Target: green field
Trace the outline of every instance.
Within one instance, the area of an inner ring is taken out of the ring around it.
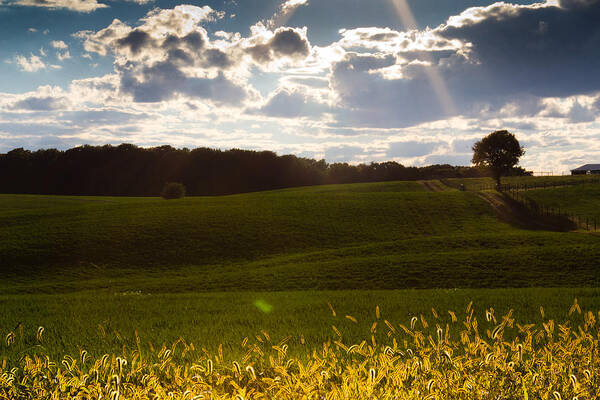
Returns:
[[[591,182],[598,183],[599,177],[597,176],[581,175],[565,175],[563,176],[521,176],[505,177],[501,178],[502,184],[521,185],[546,185],[550,186],[554,185],[558,186],[568,184],[584,182]],[[486,177],[484,178],[453,178],[443,180],[450,186],[457,187],[461,184],[465,185],[465,189],[475,191],[485,189],[489,189],[495,185],[495,182],[492,178]]]
[[[180,337],[212,350],[222,342],[233,354],[244,336],[252,337],[264,329],[274,337],[294,336],[290,349],[298,347],[301,334],[310,346],[333,338],[332,324],[356,341],[368,335],[377,304],[395,323],[406,323],[412,314],[451,310],[460,311],[473,299],[479,314],[492,305],[501,313],[513,307],[523,321],[534,320],[542,304],[551,317],[563,318],[576,296],[584,308],[600,309],[599,235],[590,233],[524,229],[508,223],[476,192],[455,190],[438,182],[400,182],[312,187],[217,197],[200,197],[169,201],[156,198],[127,198],[9,195],[0,195],[0,262],[3,278],[0,282],[0,334],[5,335],[21,325],[24,337],[9,348],[0,344],[0,358],[15,359],[26,352],[77,353],[80,346],[94,353],[115,352],[135,345],[135,332],[154,345],[172,342]],[[554,196],[563,202],[561,191],[575,191],[567,198],[574,206],[592,210],[597,203],[597,185],[527,191],[529,195]],[[36,326],[45,326],[43,349],[35,339]],[[326,302],[333,303],[339,314],[335,323]],[[347,313],[359,319],[357,325],[344,317]],[[469,189],[480,183],[464,181]]]
[[[565,212],[583,217],[587,217],[591,219],[595,218],[600,222],[600,185],[596,184],[585,184],[583,185],[570,186],[544,189],[529,190],[522,192],[523,196],[547,207],[551,207],[557,210],[560,208],[561,212]]]
[[[109,291],[83,292],[61,295],[0,296],[1,332],[4,336],[13,329],[17,334],[17,341],[10,347],[0,343],[0,358],[16,359],[25,353],[46,353],[59,360],[65,354],[78,355],[80,349],[85,349],[95,358],[105,353],[120,354],[124,347],[128,353],[136,348],[136,330],[144,348],[167,346],[181,338],[213,353],[222,343],[226,356],[239,359],[243,353],[239,343],[247,336],[252,344],[266,330],[274,344],[289,336],[290,353],[297,355],[323,343],[337,339],[332,324],[341,332],[345,343],[359,343],[370,338],[372,325],[376,318],[376,306],[380,307],[381,317],[396,325],[400,324],[409,325],[411,317],[423,315],[429,321],[437,320],[432,315],[433,307],[441,318],[435,322],[450,323],[449,310],[455,312],[459,320],[464,319],[468,303],[473,301],[476,318],[485,322],[485,310],[494,307],[497,316],[505,315],[512,308],[517,324],[540,323],[545,320],[582,322],[580,314],[568,319],[568,310],[576,297],[583,310],[600,310],[600,289],[477,289],[366,291],[305,291],[214,293],[173,293],[167,294],[113,293]],[[382,324],[376,335],[377,342],[388,343],[387,330]],[[45,326],[42,344],[35,339],[38,326]],[[14,328],[22,324],[23,338]],[[540,305],[545,309],[545,319],[540,315]],[[435,336],[435,324],[427,331]],[[332,315],[328,303],[333,306],[337,316]],[[346,315],[356,318],[358,323],[352,322]]]

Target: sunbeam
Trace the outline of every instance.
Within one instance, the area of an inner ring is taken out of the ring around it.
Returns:
[[[432,57],[426,54],[425,53],[426,60],[431,66],[431,67],[425,69],[427,75],[443,110],[446,115],[451,116],[456,115],[457,111],[453,100],[451,96],[445,81]],[[418,30],[418,25],[407,0],[389,0],[393,6],[402,24],[407,31],[412,30]]]

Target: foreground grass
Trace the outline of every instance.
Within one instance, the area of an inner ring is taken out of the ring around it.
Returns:
[[[252,344],[263,329],[277,342],[291,335],[288,343],[290,355],[303,352],[302,337],[308,345],[315,346],[337,337],[331,326],[335,325],[348,341],[357,343],[370,337],[370,329],[375,317],[375,308],[379,306],[381,315],[390,322],[407,324],[412,316],[431,316],[431,308],[438,310],[443,322],[449,322],[450,317],[446,310],[460,311],[465,309],[471,300],[474,304],[475,315],[482,321],[485,317],[485,309],[492,307],[499,313],[506,313],[511,309],[515,309],[514,318],[521,323],[542,321],[538,309],[543,305],[547,317],[559,320],[564,318],[575,297],[585,309],[600,310],[600,289],[493,289],[366,291],[324,291],[152,294],[100,291],[61,295],[17,295],[0,297],[0,333],[3,338],[12,331],[17,334],[16,343],[9,347],[0,343],[0,358],[16,359],[27,353],[46,352],[57,358],[65,354],[78,355],[81,348],[96,357],[108,352],[118,354],[124,350],[131,351],[137,348],[135,331],[139,333],[142,343],[147,346],[151,343],[155,348],[165,344],[169,345],[180,338],[215,352],[220,344],[231,357],[241,356],[239,344],[244,337],[249,337]],[[44,326],[44,341],[40,345],[35,336],[38,326]],[[383,329],[375,336],[379,340],[387,336]],[[328,302],[336,309],[337,316],[333,318]],[[356,318],[356,323],[346,318],[346,314]]]
[[[268,398],[345,399],[372,398],[388,399],[487,398],[596,399],[600,394],[599,309],[600,290],[565,289],[517,290],[365,292],[360,298],[353,292],[188,295],[184,296],[164,296],[153,299],[151,308],[141,296],[80,295],[61,298],[28,298],[24,307],[60,307],[62,313],[50,316],[52,325],[32,332],[28,322],[6,335],[5,353],[17,352],[0,364],[0,398],[172,398],[251,399]],[[85,311],[89,317],[61,321],[61,315],[80,314]],[[203,338],[189,334],[193,329],[212,333]],[[139,331],[130,332],[132,315],[140,324]],[[148,337],[159,334],[160,340],[147,344]],[[2,304],[15,303],[16,298],[4,298]],[[566,300],[574,295],[580,296],[578,301]],[[248,303],[262,300],[258,308]],[[74,329],[73,322],[87,325]],[[96,328],[93,324],[106,317]],[[83,345],[73,352],[76,343]]]

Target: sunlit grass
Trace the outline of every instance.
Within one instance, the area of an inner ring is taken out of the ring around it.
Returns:
[[[92,356],[82,347],[76,355],[57,358],[45,356],[43,352],[33,355],[25,353],[15,362],[2,361],[0,368],[0,397],[29,399],[38,398],[98,398],[246,399],[274,398],[279,399],[447,399],[496,398],[519,399],[594,399],[600,396],[599,312],[582,309],[576,298],[562,319],[552,320],[540,306],[536,320],[520,321],[515,318],[516,309],[501,313],[491,307],[483,309],[485,317],[478,317],[475,303],[469,302],[465,309],[447,310],[433,307],[427,312],[409,315],[400,320],[389,319],[377,305],[372,311],[368,329],[360,341],[346,337],[342,325],[359,323],[355,316],[341,312],[329,306],[332,336],[320,344],[306,343],[301,330],[277,339],[266,330],[210,351],[181,337],[172,344],[158,347],[144,344],[136,332],[135,345],[116,353]],[[23,339],[24,331],[17,329],[6,336],[5,347],[15,346]],[[292,336],[301,337],[301,350],[294,354],[288,351]],[[40,347],[44,345],[44,328],[36,330],[35,340]],[[227,349],[234,347],[238,356],[232,358]]]

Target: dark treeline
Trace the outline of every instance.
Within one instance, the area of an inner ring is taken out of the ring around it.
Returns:
[[[13,193],[81,195],[153,196],[159,195],[166,182],[179,182],[185,185],[188,195],[219,195],[311,185],[402,180],[436,179],[456,177],[476,177],[488,175],[483,171],[472,167],[458,167],[447,165],[435,165],[424,167],[405,167],[395,162],[388,162],[354,165],[343,163],[328,164],[324,160],[320,161],[288,155],[279,156],[269,151],[251,151],[235,149],[224,151],[206,148],[188,149],[177,149],[170,146],[143,148],[128,144],[116,146],[82,146],[63,151],[52,149],[30,151],[20,148],[0,155],[0,193]]]

